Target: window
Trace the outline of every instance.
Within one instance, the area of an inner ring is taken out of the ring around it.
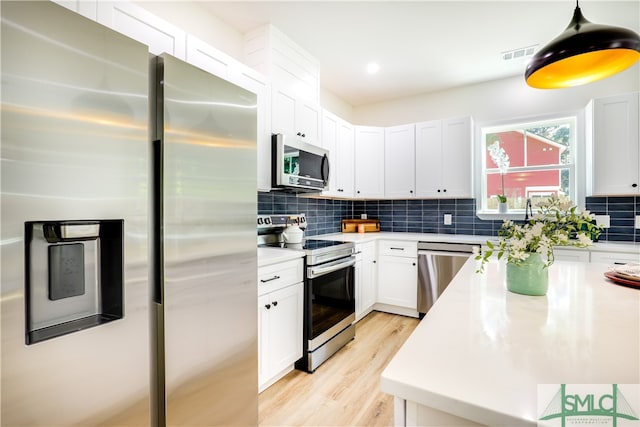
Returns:
[[[505,195],[509,211],[524,211],[527,199],[531,200],[534,210],[538,202],[551,195],[576,200],[575,150],[576,120],[575,116],[557,119],[525,123],[519,123],[502,126],[486,127],[481,128],[482,160],[481,212],[487,213],[498,210],[499,196]]]

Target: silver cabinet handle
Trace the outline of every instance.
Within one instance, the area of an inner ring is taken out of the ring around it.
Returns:
[[[277,276],[277,275],[273,277],[268,279],[262,279],[260,280],[263,284],[264,283],[275,280],[280,279],[280,276]]]

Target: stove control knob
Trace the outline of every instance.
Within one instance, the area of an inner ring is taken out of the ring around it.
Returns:
[[[257,224],[260,225],[262,225],[264,223],[263,218],[258,218],[257,220]]]
[[[267,217],[264,221],[266,225],[270,225],[271,223],[271,218]]]

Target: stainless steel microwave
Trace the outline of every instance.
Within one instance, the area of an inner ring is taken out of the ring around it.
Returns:
[[[304,192],[321,191],[327,189],[330,170],[327,150],[302,141],[297,137],[280,134],[272,134],[272,186],[298,192]]]

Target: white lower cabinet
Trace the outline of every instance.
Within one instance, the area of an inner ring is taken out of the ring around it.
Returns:
[[[380,241],[378,248],[378,270],[377,309],[394,313],[417,317],[417,246],[417,242],[386,241]]]
[[[636,253],[622,252],[607,252],[591,251],[591,262],[598,263],[616,264],[635,263],[640,263],[640,254]]]
[[[562,249],[554,248],[554,256],[555,260],[570,261],[589,262],[590,258],[588,251],[583,249]]]
[[[258,274],[259,283],[258,312],[258,380],[260,393],[294,368],[294,362],[302,357],[303,337],[303,317],[304,289],[302,281],[302,259],[291,262],[278,264],[259,269]],[[260,293],[261,288],[267,292]]]
[[[371,312],[376,301],[377,296],[375,242],[357,244],[355,250],[356,254],[355,275],[356,311],[356,321],[358,321]]]

